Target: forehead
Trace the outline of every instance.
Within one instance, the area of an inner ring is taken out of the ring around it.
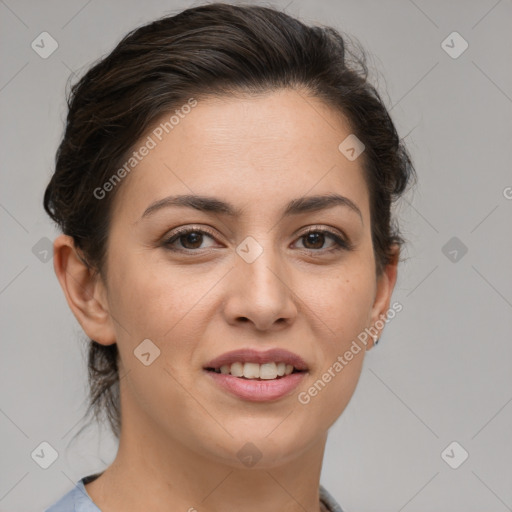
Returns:
[[[223,198],[252,214],[257,210],[276,211],[291,200],[307,195],[338,193],[348,197],[359,206],[365,216],[368,209],[368,200],[362,165],[362,156],[350,162],[337,148],[351,133],[349,124],[339,112],[318,99],[297,91],[281,90],[257,96],[212,98],[198,99],[195,107],[176,111],[171,124],[170,119],[174,112],[164,114],[132,148],[136,151],[146,144],[152,146],[123,181],[116,200],[116,213],[129,216],[133,221],[140,217],[149,204],[170,195],[181,194],[212,195]]]

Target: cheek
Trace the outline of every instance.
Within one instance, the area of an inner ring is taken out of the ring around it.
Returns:
[[[303,388],[297,393],[297,408],[303,413],[304,429],[310,428],[313,432],[318,424],[318,419],[321,418],[321,422],[327,429],[336,421],[345,409],[352,398],[360,376],[364,357],[364,347],[357,354],[353,354],[350,362],[343,358],[344,351],[327,360],[325,364]],[[341,359],[337,360],[339,355]]]
[[[308,286],[303,287],[304,301],[311,309],[309,318],[319,318],[325,337],[317,333],[317,350],[322,353],[318,358],[321,364],[297,396],[298,403],[308,412],[304,419],[314,427],[314,417],[322,417],[323,421],[331,425],[343,411],[349,402],[354,392],[361,373],[366,347],[365,343],[358,337],[368,325],[373,301],[374,282],[372,274],[366,268],[346,276],[338,273],[335,277],[323,280],[323,286]],[[316,284],[322,284],[322,280],[316,279]]]
[[[116,330],[118,345],[124,370],[146,371],[154,366],[160,371],[140,381],[142,386],[148,386],[151,379],[153,390],[160,387],[170,393],[173,391],[164,384],[170,378],[163,368],[172,373],[180,375],[180,382],[190,379],[188,369],[197,363],[196,353],[204,336],[205,329],[213,310],[212,301],[215,295],[214,288],[225,273],[225,269],[206,269],[200,270],[192,265],[179,267],[171,264],[164,256],[144,258],[144,254],[139,254],[135,257],[123,259],[110,275],[111,298],[109,300]],[[149,367],[144,367],[135,355],[143,353],[145,345],[159,355]],[[141,345],[143,341],[150,339],[152,344]]]
[[[366,267],[357,268],[352,267],[349,272],[348,267],[328,275],[303,277],[303,281],[297,294],[305,305],[305,315],[315,314],[323,325],[327,335],[331,341],[327,346],[340,351],[346,343],[350,344],[353,337],[358,335],[368,325],[374,298],[375,281]]]
[[[204,294],[203,285],[191,276],[191,271],[182,269],[178,267],[172,268],[170,264],[161,258],[145,258],[144,254],[136,255],[119,260],[119,264],[113,267],[110,281],[111,295],[110,302],[113,313],[123,328],[119,335],[124,336],[128,332],[133,340],[148,338],[158,340],[162,339],[168,333],[172,332],[185,319],[187,315]]]
[[[169,264],[151,262],[151,258],[144,259],[143,254],[118,260],[120,264],[113,268],[109,279],[111,312],[115,322],[123,374],[127,376],[124,385],[130,401],[134,400],[156,422],[170,420],[166,427],[170,432],[174,427],[169,416],[161,414],[161,403],[172,403],[175,410],[186,411],[194,417],[190,421],[205,421],[194,408],[187,407],[188,394],[183,392],[182,384],[189,387],[187,371],[200,335],[200,324],[196,321],[201,298],[211,284],[195,285],[189,274],[177,268],[171,269]],[[143,356],[149,352],[146,365]]]

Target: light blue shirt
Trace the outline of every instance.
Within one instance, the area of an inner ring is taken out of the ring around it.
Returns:
[[[95,505],[85,488],[85,484],[95,479],[99,474],[87,476],[79,480],[73,489],[72,489],[55,503],[43,512],[101,512],[101,510]],[[340,506],[322,485],[319,486],[320,500],[326,507],[329,512],[343,512]]]

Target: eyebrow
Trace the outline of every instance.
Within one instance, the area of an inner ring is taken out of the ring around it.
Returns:
[[[217,198],[209,196],[193,195],[174,195],[158,200],[152,203],[142,214],[141,219],[145,218],[158,211],[164,208],[173,207],[184,207],[193,208],[200,211],[224,214],[231,217],[240,217],[242,213],[242,209],[237,208],[230,204]],[[338,206],[346,207],[357,214],[363,223],[362,213],[355,203],[348,198],[338,194],[307,196],[290,201],[286,206],[283,216],[297,215],[309,212],[313,212]]]

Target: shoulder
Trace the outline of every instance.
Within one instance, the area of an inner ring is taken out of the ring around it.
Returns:
[[[331,494],[320,484],[319,490],[320,500],[322,504],[326,507],[328,512],[344,512],[340,506]]]
[[[81,479],[76,483],[74,487],[43,512],[101,512],[101,510],[96,506],[87,493],[84,484],[88,482],[91,477],[89,476]]]

